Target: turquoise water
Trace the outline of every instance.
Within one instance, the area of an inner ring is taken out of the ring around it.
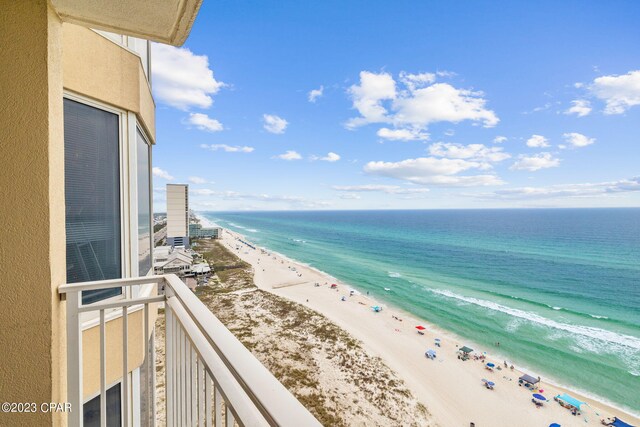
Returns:
[[[302,212],[202,213],[206,218],[246,235],[250,240],[331,274],[341,280],[452,332],[539,374],[567,386],[604,399],[637,414],[640,410],[640,209],[534,209],[530,210],[474,210]],[[499,349],[492,345],[500,341]]]

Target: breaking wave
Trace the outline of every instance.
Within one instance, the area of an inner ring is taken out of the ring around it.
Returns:
[[[583,338],[588,338],[599,343],[597,350],[603,344],[620,346],[629,349],[640,351],[640,338],[590,326],[578,325],[563,323],[550,319],[544,317],[537,314],[514,308],[509,307],[493,302],[472,297],[463,296],[447,290],[431,289],[429,290],[435,294],[482,307],[487,309],[504,313],[517,318],[525,320],[531,323],[567,332],[574,336],[579,345],[585,349],[593,351],[597,349],[593,345],[593,341],[584,341]]]

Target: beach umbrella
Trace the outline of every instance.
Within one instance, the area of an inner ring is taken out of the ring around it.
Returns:
[[[557,423],[553,423],[548,426],[550,427],[561,427],[561,425]]]
[[[540,394],[537,393],[533,394],[533,397],[538,400],[542,401],[546,401],[547,400],[545,396],[544,396]]]
[[[436,343],[437,342],[440,342],[442,340],[438,338],[435,338]]]
[[[416,326],[415,328],[421,331],[427,329],[424,326],[420,325]]]
[[[495,364],[493,363],[487,363],[486,366],[490,368],[494,368],[495,366]]]
[[[487,385],[491,386],[491,387],[495,386],[495,383],[491,381],[487,381]]]
[[[426,356],[431,357],[436,357],[436,352],[434,350],[430,349],[425,353]]]

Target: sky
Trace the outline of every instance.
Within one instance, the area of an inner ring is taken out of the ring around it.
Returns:
[[[157,107],[156,142],[153,152],[154,211],[164,211],[166,183],[189,183],[191,208],[199,211],[582,207],[640,207],[640,1],[547,1],[525,2],[493,1],[268,1],[204,1],[187,42],[181,47],[152,44],[152,87]]]

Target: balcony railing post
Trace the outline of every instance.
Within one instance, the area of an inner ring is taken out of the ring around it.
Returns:
[[[104,309],[100,311],[99,329],[100,327],[100,423],[101,427],[106,427],[107,423],[107,407],[106,400],[107,402],[106,392],[107,388],[106,369],[106,328],[105,311]]]
[[[169,427],[174,425],[174,398],[175,394],[174,387],[174,343],[175,337],[173,325],[174,323],[172,312],[168,306],[165,306],[165,385],[166,425]]]
[[[80,304],[81,292],[72,292],[67,295],[66,303],[67,307],[66,321],[67,331],[67,385],[68,401],[71,405],[71,411],[68,415],[68,424],[72,427],[81,427],[83,424],[83,392],[82,343],[82,334],[79,309]]]
[[[122,323],[123,331],[122,329],[123,343],[123,356],[122,367],[123,371],[122,384],[122,426],[127,427],[129,426],[129,385],[128,362],[128,307],[124,306],[122,309]]]

